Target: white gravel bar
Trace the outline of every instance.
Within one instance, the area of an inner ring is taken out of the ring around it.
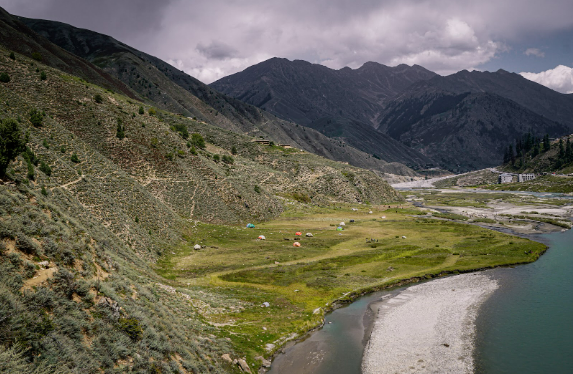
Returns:
[[[497,282],[482,273],[471,273],[444,278],[409,287],[398,295],[381,303],[368,345],[365,349],[362,365],[363,374],[404,373],[473,373],[474,368],[472,355],[474,346],[475,322],[478,307],[489,297],[498,286]]]

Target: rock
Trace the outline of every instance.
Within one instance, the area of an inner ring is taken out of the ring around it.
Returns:
[[[197,244],[194,246],[195,251],[196,250],[200,250],[201,249],[201,245]]]
[[[304,236],[309,237],[313,237],[313,234],[311,233],[306,233],[306,235]]]
[[[268,302],[263,302],[261,306],[264,307],[270,307],[270,303]]]
[[[229,354],[223,354],[221,357],[222,359],[230,364],[234,363],[233,362],[233,361],[230,356]]]
[[[372,214],[374,212],[370,211],[369,210],[369,214]]]
[[[41,261],[43,262],[38,262],[37,264],[42,267],[47,268],[49,267],[49,262],[47,261]]]
[[[313,314],[319,314],[321,312],[321,308],[319,307],[318,309],[317,307],[314,311],[313,309]]]
[[[120,308],[119,304],[110,298],[106,297],[102,297],[98,302],[98,306],[106,307],[112,310],[112,316],[117,320],[118,320],[120,316],[120,312],[121,308]]]
[[[251,371],[247,363],[244,359],[238,359],[238,365],[242,371],[249,373],[251,373]]]
[[[406,239],[406,236],[402,236],[402,239]]]
[[[270,368],[271,366],[271,361],[269,360],[263,359],[262,362],[262,366],[266,368]]]

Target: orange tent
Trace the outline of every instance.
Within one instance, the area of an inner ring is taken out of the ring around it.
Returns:
[[[293,245],[295,247],[299,247],[302,245],[298,242],[294,242]]]
[[[300,232],[296,232],[295,234],[296,236],[300,236],[303,234]]]

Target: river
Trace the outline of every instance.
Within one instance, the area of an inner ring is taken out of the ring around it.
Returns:
[[[533,238],[549,245],[549,250],[536,262],[511,268],[499,268],[484,272],[499,282],[500,287],[480,308],[476,324],[476,338],[474,355],[476,372],[487,374],[510,373],[573,373],[573,229],[568,231],[540,235]],[[333,373],[359,374],[365,342],[364,336],[368,337],[374,315],[372,311],[380,301],[404,289],[379,292],[360,298],[348,306],[338,309],[326,316],[324,327],[305,340],[285,349],[273,362],[270,374],[312,374]]]

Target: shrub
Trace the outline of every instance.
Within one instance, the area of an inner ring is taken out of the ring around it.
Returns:
[[[125,138],[125,126],[124,128],[122,119],[118,118],[117,121],[116,137],[121,140],[121,139]]]
[[[139,109],[138,113],[141,115],[145,114],[144,113],[144,109],[143,106],[140,106]]]
[[[233,157],[227,155],[223,155],[222,160],[225,164],[233,164],[234,162],[234,161]]]
[[[51,176],[51,172],[52,172],[51,168],[48,164],[43,161],[41,161],[40,164],[40,171],[41,171],[47,176]]]
[[[237,149],[234,145],[231,150],[231,153],[234,155],[238,154],[237,153]]]
[[[102,98],[101,94],[96,94],[94,97],[94,101],[97,103],[102,103],[103,101],[103,96]]]
[[[43,146],[47,149],[49,149],[49,145],[46,139],[44,139],[42,143]]]
[[[152,147],[155,148],[157,148],[159,144],[159,142],[158,138],[154,137],[155,138],[151,138],[150,142]]]
[[[15,60],[15,56],[14,52],[11,52],[9,56],[11,58],[9,59]]]
[[[16,242],[16,247],[22,252],[31,255],[37,255],[38,253],[38,246],[29,238],[22,233],[19,233]]]
[[[152,107],[153,108],[149,108],[148,113],[151,117],[152,116],[156,115],[156,109]]]
[[[35,109],[32,109],[29,114],[30,116],[30,121],[34,127],[41,127],[42,125],[44,115],[42,112]]]
[[[45,196],[49,195],[48,194],[47,190],[46,190],[45,186],[42,186],[41,190],[41,194]]]
[[[254,186],[254,191],[257,193],[261,193],[261,190],[259,186],[257,185]]]
[[[220,156],[219,154],[215,154],[213,155],[213,159],[215,162],[219,162],[220,160]]]
[[[121,317],[123,318],[119,318],[119,328],[123,331],[134,341],[140,340],[143,334],[143,330],[139,322],[136,318],[130,317],[132,318],[127,318]]]
[[[188,139],[189,137],[189,133],[186,126],[182,124],[176,124],[172,126],[172,130],[177,132],[181,135],[183,139]]]
[[[76,153],[73,153],[71,157],[71,161],[75,163],[79,163],[80,161]]]
[[[25,143],[18,125],[16,121],[12,119],[0,120],[0,177],[4,177],[8,164],[15,159],[18,154],[25,150]]]
[[[31,163],[35,166],[37,166],[39,164],[39,160],[32,150],[28,147],[27,146],[22,154],[22,155],[27,162]]]
[[[43,70],[40,75],[40,79],[42,80],[46,80],[47,78],[47,76],[45,72]]]
[[[8,74],[4,72],[0,74],[0,82],[6,83],[10,82],[11,79],[10,78]]]
[[[33,52],[31,55],[32,59],[36,60],[37,61],[42,61],[43,57],[42,56],[39,52]]]
[[[62,145],[60,149],[60,151],[61,153],[65,153],[66,152],[66,148]]]
[[[205,141],[203,137],[198,133],[193,133],[191,137],[191,144],[198,148],[203,149],[205,148]]]
[[[33,180],[35,179],[35,175],[34,168],[31,162],[27,162],[27,177],[29,180]]]
[[[195,147],[193,146],[192,145],[189,151],[192,155],[197,155],[197,151]]]

